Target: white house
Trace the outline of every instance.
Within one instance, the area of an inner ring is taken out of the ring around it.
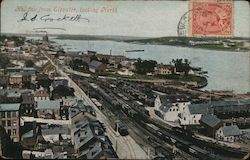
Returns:
[[[242,133],[239,129],[237,125],[233,125],[229,126],[223,126],[216,131],[216,139],[219,140],[230,142],[235,142],[236,139],[240,137]]]
[[[127,76],[131,76],[135,74],[134,73],[128,69],[123,69],[117,72],[119,75]]]
[[[173,104],[173,100],[171,100],[172,97],[168,95],[160,95],[162,96],[157,96],[155,100],[155,110],[159,111],[162,115],[163,119],[167,121],[174,122],[178,121],[180,117],[178,116],[183,113],[184,109],[185,108],[191,103],[183,99],[177,99],[178,102],[177,103],[175,99],[175,101]]]
[[[160,115],[165,121],[176,122],[180,123],[182,125],[200,125],[200,120],[203,114],[204,115],[209,114],[210,108],[210,104],[192,104],[186,99],[188,98],[178,95],[160,95],[162,96],[157,96],[155,100],[155,110],[157,110]]]
[[[181,113],[179,117],[180,117],[180,121],[181,125],[198,125],[200,124],[200,120],[203,114],[204,115],[209,113],[209,105],[207,104],[190,104],[188,105],[183,108],[183,112]]]

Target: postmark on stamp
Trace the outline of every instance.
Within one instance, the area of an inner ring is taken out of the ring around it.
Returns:
[[[177,28],[177,32],[178,36],[232,36],[233,34],[233,5],[232,1],[228,0],[219,0],[221,1],[215,0],[192,0],[190,3],[190,7],[188,11],[183,14],[178,24]]]
[[[216,1],[192,0],[190,6],[192,11],[194,12],[190,12],[189,31],[190,35],[193,36],[203,36],[201,35],[210,36],[231,36],[233,33],[233,5],[232,1]]]

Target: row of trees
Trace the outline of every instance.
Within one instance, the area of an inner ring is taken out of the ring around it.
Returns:
[[[156,61],[152,60],[142,60],[139,58],[135,64],[136,70],[136,72],[140,74],[144,74],[148,73],[153,72],[155,67],[156,67],[157,63]],[[187,75],[191,68],[190,63],[191,65],[191,61],[190,61],[187,59],[173,59],[171,63],[175,66],[177,72],[184,72],[186,76]]]
[[[134,64],[136,68],[136,72],[140,74],[144,74],[148,73],[153,72],[155,67],[157,63],[156,61],[152,60],[142,60],[139,58],[135,64]]]
[[[172,59],[172,63],[173,63],[175,67],[177,72],[184,72],[185,75],[188,75],[188,71],[189,72],[191,68],[190,63],[191,65],[191,61],[190,61],[187,59],[182,60],[184,59]]]

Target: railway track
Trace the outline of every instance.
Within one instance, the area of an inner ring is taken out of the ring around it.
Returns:
[[[170,139],[174,139],[177,147],[182,153],[187,154],[184,156],[191,156],[195,157],[199,159],[240,159],[245,156],[244,155],[245,153],[229,150],[226,148],[219,148],[210,143],[207,143],[200,140],[195,139],[187,135],[178,131],[173,131],[173,128],[171,129],[165,125],[162,124],[157,121],[153,120],[146,115],[142,114],[137,109],[137,114],[141,114],[140,117],[148,122],[153,124],[159,127],[161,134],[166,138],[165,142],[170,144],[172,143],[168,140]],[[150,137],[151,137],[155,140],[151,143],[155,143],[154,146],[158,145],[162,146],[162,144],[161,143],[157,144],[157,140],[159,140],[159,138],[151,136],[156,133],[156,132],[152,130],[146,130],[151,133]],[[118,97],[114,98],[120,100],[118,101],[130,105],[129,101],[125,101]],[[128,121],[133,121],[137,123],[139,118],[132,117],[134,118],[128,119]],[[120,106],[119,108],[116,108],[116,110],[122,110],[124,109]],[[168,152],[169,148],[165,146],[166,152]],[[106,88],[102,91],[104,92],[109,88],[105,87]],[[143,133],[146,133],[144,128],[142,129]],[[114,108],[110,107],[111,111],[114,110],[112,109]],[[112,93],[112,90],[109,90],[110,93]],[[101,94],[99,91],[99,95],[102,96]]]

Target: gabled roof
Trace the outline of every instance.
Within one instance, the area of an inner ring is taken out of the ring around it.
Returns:
[[[242,133],[239,129],[237,125],[232,125],[230,126],[226,126],[222,127],[222,131],[225,136],[237,136],[242,134]]]
[[[160,110],[164,112],[168,112],[169,108],[173,105],[169,104],[164,104],[166,105],[161,105],[159,108]]]
[[[11,104],[0,104],[0,111],[18,111],[20,107],[20,103],[15,103]]]
[[[188,106],[190,114],[208,114],[210,109],[210,105],[208,104],[191,104]]]
[[[92,68],[96,69],[100,67],[103,63],[98,61],[96,61],[94,60],[90,62],[89,67]]]
[[[221,120],[214,115],[206,114],[208,115],[203,115],[200,120],[200,121],[213,128],[214,127],[215,127],[221,123]]]

